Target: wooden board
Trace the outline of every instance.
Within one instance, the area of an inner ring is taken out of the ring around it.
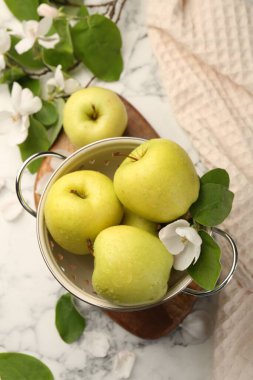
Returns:
[[[124,328],[136,336],[146,339],[155,339],[168,334],[178,326],[181,322],[190,312],[196,299],[195,297],[182,294],[176,296],[172,299],[160,305],[143,311],[125,312],[104,311],[107,315]],[[159,136],[148,122],[127,100],[122,97],[121,98],[126,107],[128,115],[128,125],[126,130],[124,136],[128,136],[139,137],[148,139],[160,137]],[[53,151],[56,149],[62,149],[74,152],[74,147],[69,141],[69,140],[62,130],[57,140],[51,149]],[[49,165],[49,159],[44,159],[38,172],[35,183],[35,191],[38,182],[41,177],[48,172],[52,170]],[[37,207],[38,205],[40,197],[34,190],[35,203]]]

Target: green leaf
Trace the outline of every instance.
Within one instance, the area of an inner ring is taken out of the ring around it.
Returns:
[[[190,211],[194,220],[199,223],[205,226],[214,226],[222,223],[229,214],[232,208],[234,194],[230,191],[224,186],[219,184],[211,183],[204,183],[200,188],[199,196],[196,202],[191,206]]]
[[[60,37],[59,43],[55,45],[54,49],[43,49],[43,59],[46,64],[52,66],[56,66],[61,64],[64,71],[71,67],[74,63],[74,59],[72,42],[68,23],[67,19],[63,18],[58,19],[54,19],[53,26],[50,31],[50,34],[58,33]]]
[[[11,47],[7,54],[12,59],[18,64],[22,66],[24,68],[31,71],[35,70],[40,70],[44,68],[45,68],[45,66],[38,52],[35,55],[35,51],[34,49],[30,49],[30,50],[20,55],[16,52],[15,47],[15,46],[20,40],[19,38],[15,36],[11,36]]]
[[[89,14],[88,10],[86,6],[82,5],[79,9],[78,14],[78,16],[83,17],[89,16]]]
[[[30,124],[28,136],[26,140],[21,144],[19,146],[20,151],[21,155],[23,161],[29,157],[33,154],[42,151],[46,151],[49,149],[50,145],[46,130],[40,122],[32,117],[30,117]],[[35,173],[39,168],[41,164],[41,160],[36,160],[29,165],[28,168],[31,173]]]
[[[0,353],[0,379],[3,380],[54,380],[53,374],[50,370],[46,365],[36,358],[32,356],[20,353],[10,352],[12,353]]]
[[[44,101],[43,99],[42,103],[42,107],[40,111],[33,116],[42,124],[47,127],[48,127],[57,122],[58,118],[58,112],[56,107],[52,102]]]
[[[74,305],[72,296],[68,293],[62,296],[61,296],[57,303],[56,307],[55,322],[57,329],[62,339],[67,343],[71,343],[79,339],[86,325],[85,319],[81,315],[76,309]]]
[[[35,96],[40,96],[41,86],[40,80],[39,79],[35,79],[25,76],[27,77],[22,78],[19,82],[22,87],[23,88],[27,88],[31,90]]]
[[[75,16],[84,17],[89,15],[88,10],[84,5],[80,6],[80,8],[75,6],[67,5],[66,5],[61,8],[65,14],[72,16]]]
[[[209,183],[214,183],[222,185],[228,189],[229,187],[230,180],[229,175],[226,170],[220,168],[216,168],[216,169],[211,170],[204,174],[201,178],[201,182],[202,184]]]
[[[39,17],[37,12],[37,8],[39,5],[39,1],[37,0],[4,0],[6,4],[9,9],[18,20],[31,20],[31,19],[35,20],[39,20]]]
[[[209,234],[200,229],[199,234],[202,240],[201,251],[200,256],[196,263],[191,265],[188,269],[188,273],[197,284],[206,290],[210,290],[214,289],[220,275],[221,269],[220,257],[221,255],[220,247]]]
[[[122,42],[120,32],[115,23],[104,16],[96,14],[78,22],[71,30],[75,56],[84,63],[89,70],[97,77],[106,81],[113,81],[118,80],[123,68],[123,62],[121,54],[121,50]]]
[[[57,109],[58,118],[56,122],[52,125],[48,131],[48,137],[50,144],[51,147],[58,135],[61,130],[63,122],[63,111],[65,103],[63,99],[60,98],[54,101],[55,106]]]
[[[0,79],[0,84],[7,83],[7,84],[11,84],[15,81],[19,81],[22,77],[26,76],[26,74],[21,68],[17,67],[13,66],[15,67],[7,68],[6,70],[2,71]]]

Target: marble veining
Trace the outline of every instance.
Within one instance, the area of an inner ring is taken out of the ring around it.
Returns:
[[[0,164],[0,179],[4,179],[5,185],[0,191],[0,233],[1,239],[0,262],[0,352],[17,351],[31,354],[43,360],[50,368],[57,380],[117,380],[117,376],[113,371],[115,356],[119,351],[127,350],[137,355],[130,379],[135,380],[149,379],[158,380],[209,380],[211,375],[212,353],[212,337],[200,344],[189,344],[182,338],[181,327],[169,336],[153,341],[140,339],[128,333],[111,320],[100,309],[77,301],[77,305],[85,316],[87,321],[87,328],[79,341],[70,345],[61,340],[54,325],[54,307],[59,296],[65,292],[48,270],[41,256],[36,238],[36,220],[24,211],[12,222],[6,222],[1,207],[7,199],[15,195],[14,185],[16,173],[21,163],[17,148],[8,146],[4,138],[0,136],[1,159]],[[149,121],[161,136],[174,139],[187,149],[197,167],[199,172],[203,172],[203,167],[199,161],[198,156],[187,137],[177,124],[165,93],[159,73],[158,66],[152,53],[145,24],[146,1],[127,1],[119,23],[123,38],[124,70],[121,80],[115,83],[106,83],[96,80],[92,84],[105,86],[125,96]],[[107,340],[109,344],[104,357],[96,357],[96,349],[92,351],[88,345],[89,340],[94,332],[103,339],[103,345]],[[195,307],[207,311],[213,320],[215,299],[200,300]],[[25,195],[32,203],[32,195],[34,176],[27,173],[24,181]],[[75,74],[83,84],[89,80],[90,74],[77,68]],[[0,92],[0,107],[5,108],[6,98],[1,87]],[[0,10],[4,6],[0,1]],[[213,326],[207,326],[210,330]]]

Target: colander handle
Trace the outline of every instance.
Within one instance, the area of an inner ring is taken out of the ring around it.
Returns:
[[[219,292],[229,283],[232,278],[236,268],[238,260],[238,252],[237,247],[234,240],[233,239],[228,233],[222,230],[215,227],[212,227],[212,232],[221,236],[227,240],[229,242],[231,250],[232,256],[232,264],[229,272],[223,281],[212,290],[208,291],[204,291],[204,290],[200,291],[188,288],[184,289],[183,292],[184,293],[189,295],[193,295],[199,297],[211,296]]]
[[[56,157],[62,159],[63,159],[67,158],[63,155],[55,152],[48,151],[46,152],[42,152],[36,153],[34,154],[24,161],[16,177],[16,193],[19,200],[19,201],[25,210],[35,217],[37,216],[37,212],[31,208],[24,198],[23,196],[21,187],[22,183],[22,178],[24,171],[29,164],[34,161],[40,158],[45,157],[51,156],[52,157]]]

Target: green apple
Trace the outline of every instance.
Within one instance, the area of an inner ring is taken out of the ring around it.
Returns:
[[[134,213],[146,219],[156,222],[169,222],[181,216],[187,212],[192,204],[197,200],[199,191],[199,179],[193,164],[188,155],[178,144],[166,139],[152,139],[138,146],[122,163],[115,173],[114,178],[114,188],[117,195],[122,204]]]
[[[147,231],[148,232],[149,232],[156,236],[158,235],[157,227],[157,223],[155,223],[146,219],[143,218],[138,215],[133,213],[129,210],[125,208],[124,212],[124,216],[122,221],[121,224],[126,225],[133,226]]]
[[[94,244],[95,267],[92,278],[92,285],[97,294],[106,299],[116,304],[123,305],[130,305],[155,302],[163,297],[166,293],[171,269],[173,262],[173,257],[168,251],[159,239],[148,232],[132,226],[118,225],[103,230],[97,237]]]
[[[71,95],[65,104],[63,116],[63,125],[65,132],[73,144],[77,147],[81,147],[85,145],[101,139],[120,136],[123,134],[126,127],[128,118],[125,106],[117,94],[110,90],[99,87],[90,87],[78,91]]]
[[[94,171],[82,170],[67,174],[57,180],[52,186],[46,198],[44,211],[46,225],[50,233],[54,239],[60,246],[69,251],[76,254],[86,254],[89,250],[89,241],[93,242],[100,231],[110,226],[119,224],[123,215],[123,208],[116,196],[114,191],[112,181],[102,173]]]

